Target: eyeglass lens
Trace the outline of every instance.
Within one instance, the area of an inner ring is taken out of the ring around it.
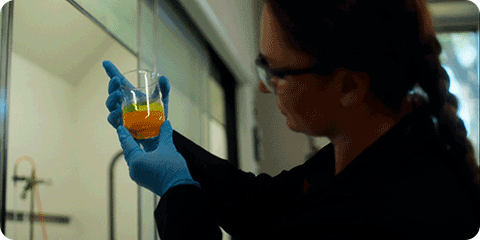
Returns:
[[[269,91],[273,93],[274,91],[273,85],[272,81],[273,79],[269,72],[264,69],[264,68],[257,66],[257,69],[260,79],[265,86],[266,86]]]

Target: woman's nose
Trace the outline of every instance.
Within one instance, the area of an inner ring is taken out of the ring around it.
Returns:
[[[259,81],[259,83],[258,87],[260,91],[260,92],[265,93],[271,93],[261,81]]]

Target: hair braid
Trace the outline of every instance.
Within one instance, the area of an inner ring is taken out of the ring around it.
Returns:
[[[449,92],[448,88],[450,84],[450,80],[447,73],[441,65],[439,60],[439,56],[441,52],[441,46],[436,37],[430,37],[430,47],[433,52],[425,57],[425,59],[421,60],[427,69],[423,71],[424,75],[420,78],[418,83],[425,91],[428,95],[430,108],[431,112],[437,119],[438,132],[447,150],[457,161],[451,163],[453,168],[462,176],[467,180],[472,182],[479,188],[479,166],[474,156],[474,148],[467,136],[467,132],[464,123],[457,114],[458,108],[458,98]]]

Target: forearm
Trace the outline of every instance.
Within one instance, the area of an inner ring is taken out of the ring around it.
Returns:
[[[175,131],[172,135],[175,147],[185,159],[193,179],[199,182],[221,227],[232,236],[251,237],[257,236],[268,229],[273,227],[279,222],[287,192],[286,188],[291,182],[288,171],[273,178],[264,173],[256,176],[252,173],[247,173],[235,167],[231,162],[219,158],[210,153]]]
[[[209,205],[201,188],[191,185],[178,185],[168,190],[161,199],[154,213],[156,223],[159,235],[162,240],[176,239],[222,240],[222,233],[214,216],[214,212]]]
[[[247,183],[246,179],[252,178],[256,177],[253,174],[244,172],[237,168],[230,162],[217,157],[183,136],[174,130],[172,135],[174,144],[178,151],[185,159],[191,175],[194,180],[199,182],[202,188],[207,195],[208,199],[216,209],[221,211],[221,206],[225,203],[233,201],[236,202],[241,200],[239,195],[240,193]]]

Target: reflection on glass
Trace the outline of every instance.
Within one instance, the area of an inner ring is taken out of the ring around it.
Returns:
[[[479,128],[478,130],[479,122],[478,116],[479,108],[479,93],[478,70],[478,47],[477,42],[478,36],[478,32],[458,32],[454,33],[448,33],[436,34],[442,46],[442,52],[440,58],[442,64],[450,78],[450,82],[449,91],[456,96],[459,101],[458,115],[464,122],[467,132],[467,136],[472,142],[475,149],[477,161],[479,157]]]
[[[137,23],[138,1],[134,0],[123,0],[121,1],[111,0],[93,1],[87,0],[76,0],[74,2],[80,6],[94,18],[104,26],[123,43],[135,52],[138,52],[137,41]]]

